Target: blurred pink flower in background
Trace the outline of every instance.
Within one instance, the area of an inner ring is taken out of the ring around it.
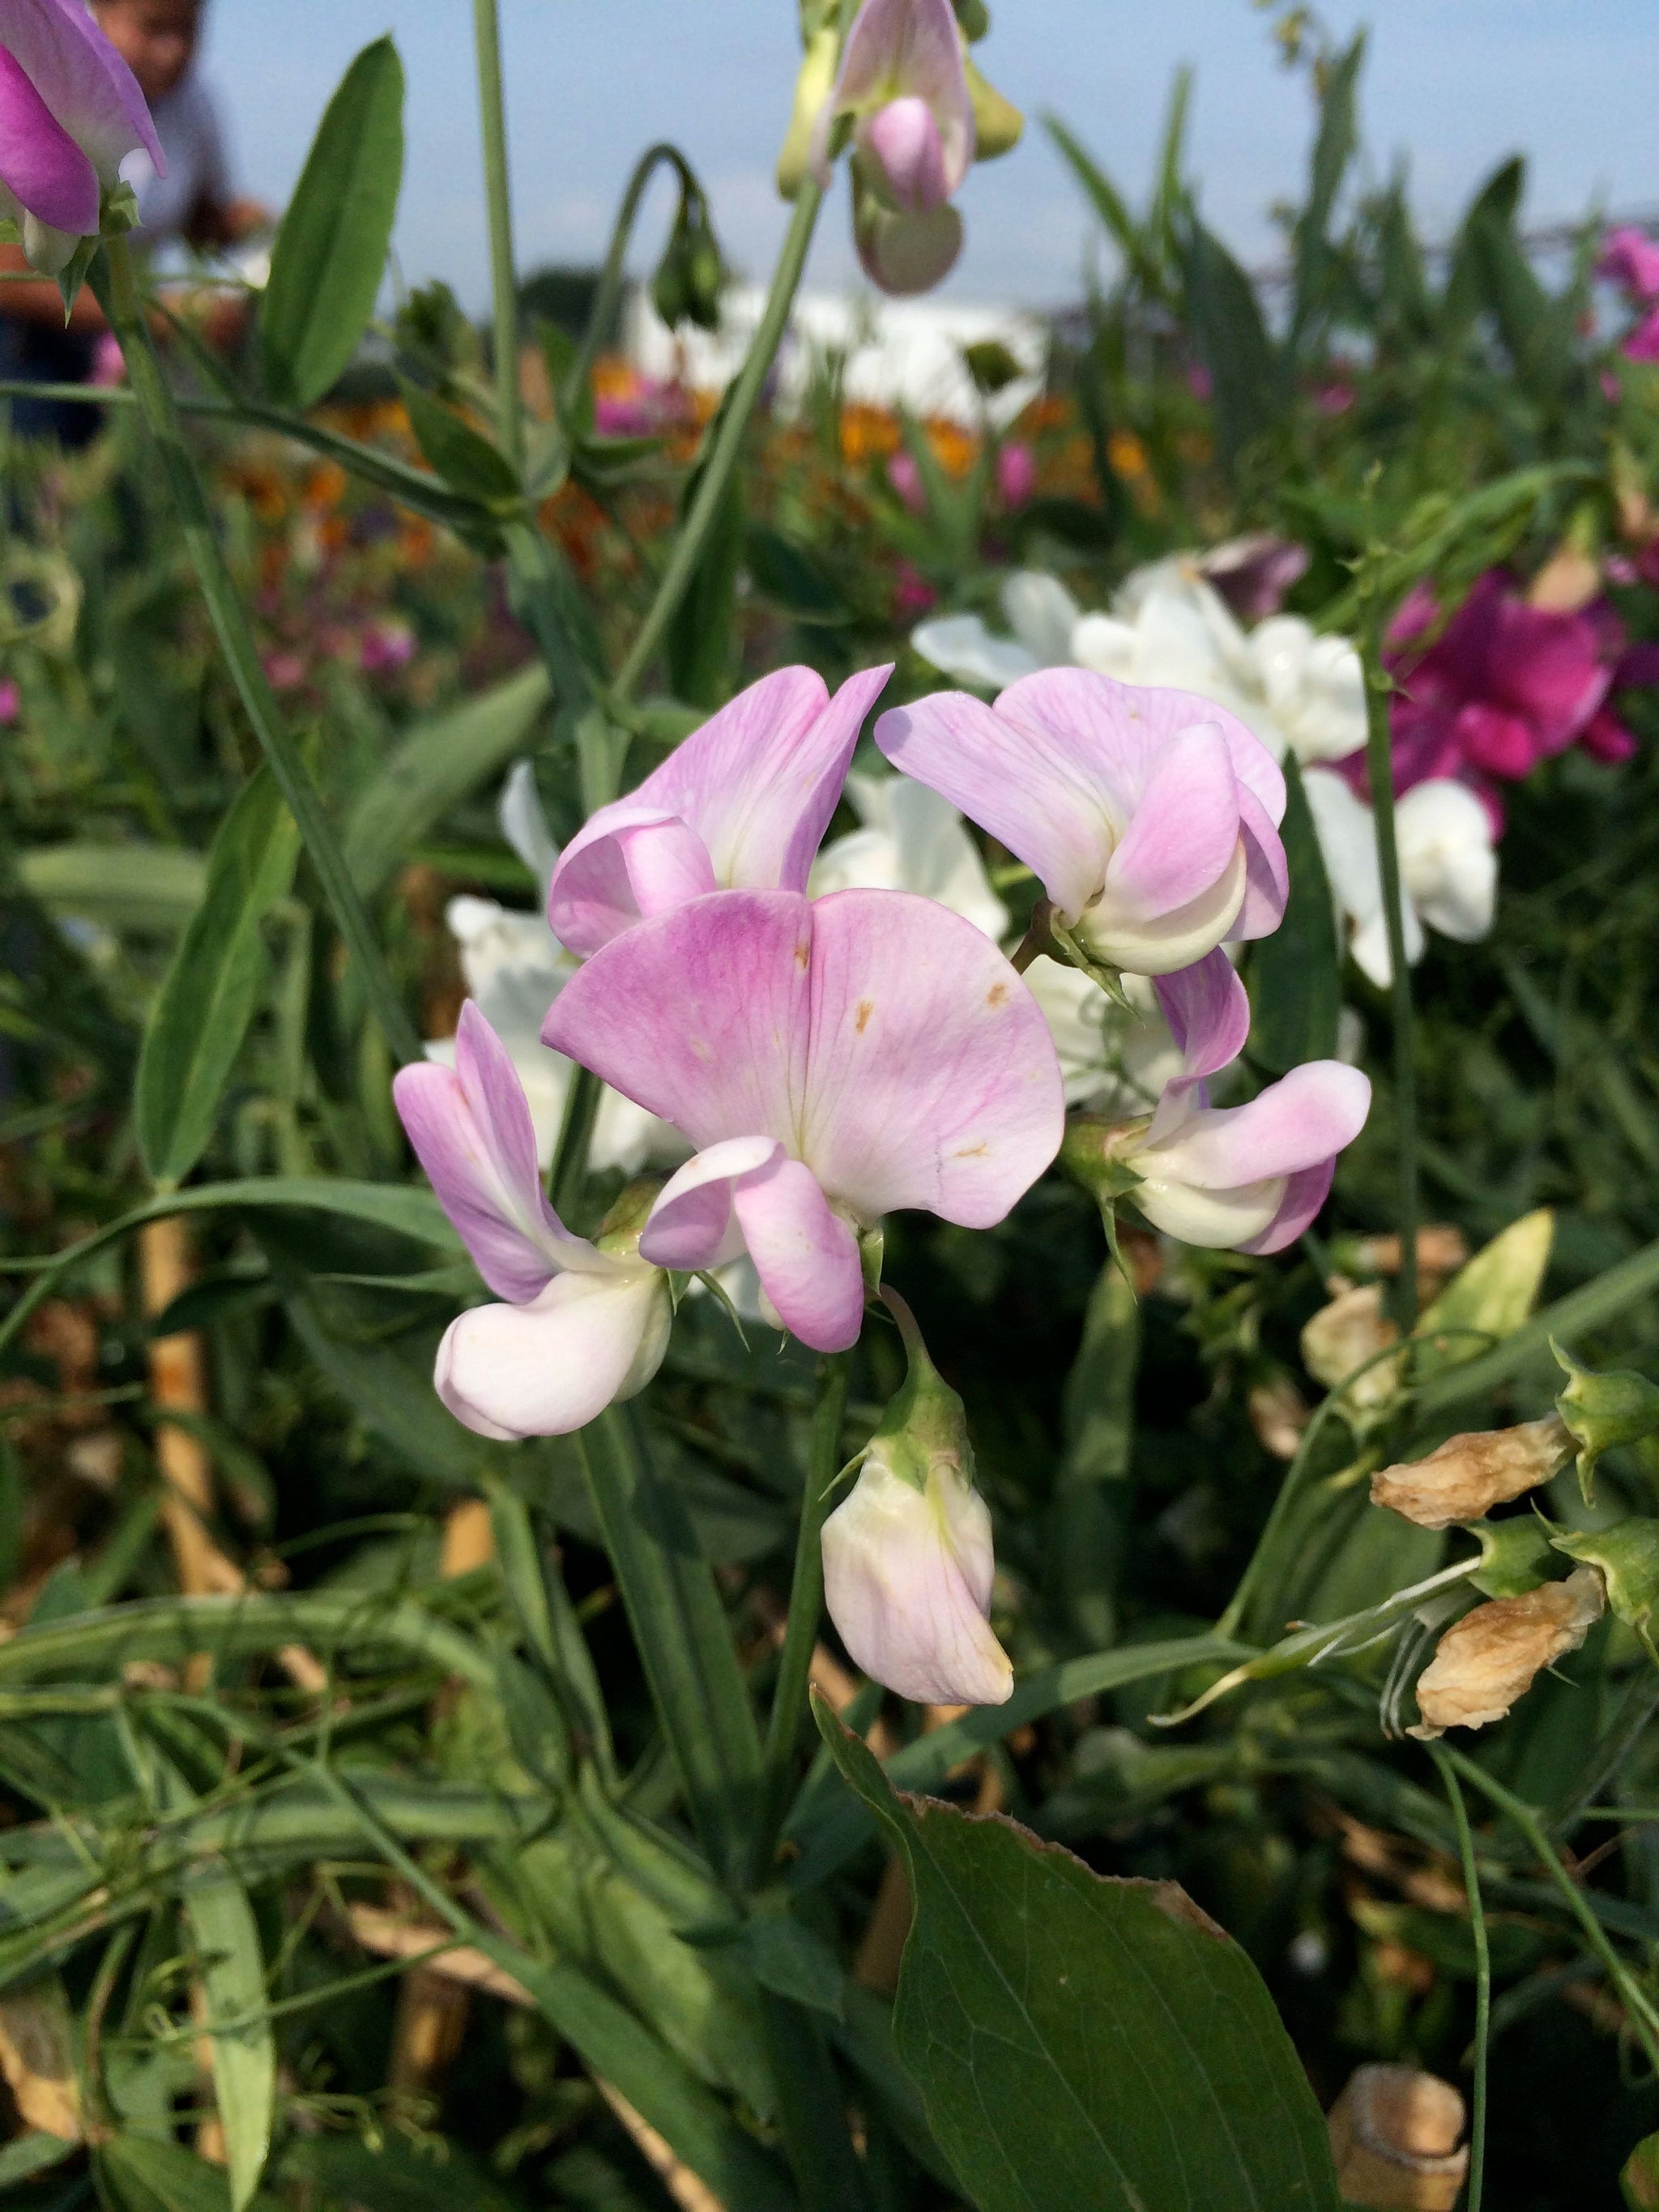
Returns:
[[[895,618],[902,621],[926,613],[937,604],[938,593],[916,568],[908,562],[900,561],[896,567]]]
[[[909,511],[919,515],[927,514],[927,502],[920,470],[913,456],[901,450],[890,456],[886,464],[886,475],[890,485]]]
[[[1621,343],[1620,350],[1626,359],[1639,362],[1659,362],[1659,307],[1646,314]]]
[[[1659,243],[1633,224],[1615,227],[1605,234],[1596,264],[1596,274],[1618,285],[1633,303],[1646,306],[1659,301]]]
[[[996,477],[998,495],[1004,507],[1012,510],[1024,506],[1035,493],[1037,478],[1037,463],[1031,447],[1022,440],[1010,440],[997,452]]]
[[[416,638],[410,624],[396,617],[373,621],[363,633],[359,647],[359,665],[363,673],[371,675],[393,673],[408,665],[416,653]]]
[[[106,330],[97,338],[92,365],[87,381],[94,386],[106,388],[119,386],[125,381],[125,361],[120,344],[112,331]]]
[[[21,705],[21,693],[15,680],[9,678],[0,679],[0,726],[10,727],[20,719]]]

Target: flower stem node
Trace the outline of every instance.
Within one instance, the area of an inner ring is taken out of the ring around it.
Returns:
[[[1480,1728],[1503,1718],[1546,1666],[1578,1649],[1607,1607],[1607,1591],[1601,1571],[1587,1565],[1561,1581],[1547,1583],[1522,1595],[1493,1600],[1474,1609],[1446,1632],[1415,1687],[1420,1722],[1407,1732],[1419,1740],[1434,1741],[1450,1726]]]
[[[824,1524],[822,1539],[826,1601],[832,1619],[852,1658],[873,1680],[917,1704],[1004,1704],[1012,1691],[1012,1668],[988,1623],[994,1574],[990,1515],[974,1484],[974,1461],[962,1400],[938,1374],[907,1305],[890,1290],[882,1295],[900,1324],[909,1370],[866,1449],[856,1486]]]
[[[1556,1401],[1559,1414],[1577,1447],[1577,1469],[1586,1503],[1591,1500],[1595,1467],[1602,1453],[1614,1447],[1638,1443],[1659,1431],[1659,1387],[1633,1370],[1595,1371],[1581,1364],[1553,1342],[1554,1357],[1570,1379]]]
[[[1454,1436],[1421,1461],[1392,1465],[1372,1474],[1370,1500],[1420,1527],[1435,1531],[1480,1520],[1494,1505],[1507,1502],[1553,1479],[1571,1456],[1572,1440],[1564,1422],[1555,1414],[1503,1430]]]

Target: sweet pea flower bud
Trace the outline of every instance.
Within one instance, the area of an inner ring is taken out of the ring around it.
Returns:
[[[1597,1372],[1581,1365],[1553,1343],[1555,1358],[1570,1379],[1557,1400],[1558,1411],[1578,1448],[1577,1467],[1586,1503],[1591,1498],[1595,1470],[1601,1453],[1610,1449],[1638,1442],[1659,1430],[1659,1388],[1632,1370]]]
[[[1012,1687],[1012,1666],[988,1624],[994,1571],[990,1514],[973,1484],[973,1456],[961,1400],[940,1377],[903,1303],[890,1291],[883,1294],[899,1321],[909,1362],[909,1374],[870,1443],[854,1490],[825,1522],[822,1540],[826,1603],[852,1659],[872,1679],[914,1702],[935,1705],[997,1705],[1007,1700]]]
[[[1447,1631],[1415,1687],[1421,1722],[1407,1732],[1421,1740],[1434,1740],[1452,1725],[1479,1729],[1504,1717],[1543,1668],[1578,1648],[1606,1608],[1607,1591],[1601,1575],[1593,1568],[1582,1566],[1564,1581],[1549,1583],[1520,1595],[1491,1601],[1470,1612]]]
[[[1559,1416],[1553,1415],[1502,1430],[1454,1436],[1421,1461],[1393,1465],[1372,1474],[1370,1500],[1424,1528],[1438,1530],[1481,1519],[1496,1504],[1507,1502],[1554,1478],[1571,1455],[1571,1439]]]
[[[1401,1362],[1379,1356],[1399,1341],[1399,1328],[1385,1310],[1383,1285],[1369,1283],[1344,1291],[1309,1320],[1300,1337],[1303,1358],[1310,1374],[1329,1390],[1348,1384],[1346,1395],[1355,1407],[1370,1410],[1384,1406],[1398,1393]]]

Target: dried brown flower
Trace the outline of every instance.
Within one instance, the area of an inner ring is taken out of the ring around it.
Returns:
[[[1572,1457],[1574,1441],[1559,1415],[1553,1414],[1503,1430],[1455,1435],[1422,1460],[1393,1465],[1373,1474],[1370,1488],[1371,1501],[1427,1529],[1437,1529],[1480,1520],[1496,1504],[1511,1500],[1553,1478]]]
[[[1606,1609],[1605,1584],[1598,1571],[1580,1567],[1564,1581],[1547,1583],[1522,1595],[1491,1601],[1478,1607],[1448,1630],[1415,1687],[1421,1723],[1407,1733],[1431,1741],[1451,1726],[1480,1728],[1504,1717],[1544,1667],[1581,1646],[1589,1631]]]

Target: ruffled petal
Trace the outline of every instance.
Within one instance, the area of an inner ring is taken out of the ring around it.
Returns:
[[[941,138],[941,161],[947,192],[957,189],[974,156],[975,129],[961,40],[950,0],[866,0],[848,34],[836,83],[827,108],[828,115],[871,113],[896,99],[913,97],[925,104],[934,118]]]
[[[100,193],[98,176],[92,161],[58,120],[15,57],[0,46],[0,178],[24,211],[48,227],[75,235],[94,235],[99,228]]]
[[[1225,1191],[1276,1176],[1290,1175],[1334,1157],[1360,1133],[1369,1109],[1371,1085],[1362,1072],[1331,1060],[1301,1065],[1241,1107],[1203,1109],[1189,1116],[1176,1137],[1137,1157],[1133,1164],[1139,1170],[1213,1191]]]
[[[611,1404],[636,1393],[655,1375],[667,1347],[672,1319],[665,1279],[654,1269],[636,1266],[604,1275],[571,1273],[558,1275],[532,1304],[480,1307],[460,1315],[447,1332],[439,1350],[434,1381],[440,1398],[455,1417],[478,1434],[500,1440],[568,1433],[585,1425]]]
[[[800,1162],[781,1158],[739,1178],[732,1186],[732,1206],[763,1290],[785,1326],[809,1347],[827,1354],[850,1349],[860,1334],[865,1298],[860,1249],[850,1225],[830,1206],[812,1172]]]
[[[599,811],[566,849],[551,878],[548,900],[549,927],[562,944],[579,957],[591,954],[643,918],[671,908],[717,888],[714,866],[701,836],[678,815],[630,802]]]
[[[1238,791],[1224,738],[1214,723],[1197,723],[1174,734],[1152,763],[1131,820],[1108,866],[1103,906],[1136,923],[1154,921],[1195,902],[1229,872],[1239,842]]]
[[[1283,1194],[1271,1222],[1261,1233],[1233,1248],[1256,1255],[1269,1255],[1285,1249],[1297,1239],[1316,1218],[1328,1194],[1336,1164],[1333,1158],[1294,1173],[1285,1179]]]
[[[58,122],[90,160],[103,185],[114,186],[125,156],[141,148],[148,152],[158,175],[166,175],[167,163],[147,103],[130,68],[77,0],[0,0],[0,46],[19,64]]]
[[[659,1267],[690,1273],[700,1273],[731,1263],[744,1250],[744,1235],[732,1210],[733,1184],[757,1170],[765,1170],[784,1157],[778,1141],[763,1135],[727,1139],[702,1150],[672,1176],[658,1196],[640,1242],[641,1257]]]

